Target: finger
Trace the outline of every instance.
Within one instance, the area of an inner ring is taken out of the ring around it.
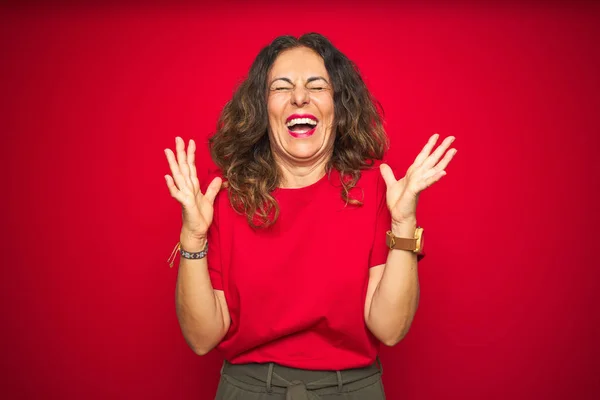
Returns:
[[[425,182],[425,186],[422,190],[429,187],[438,181],[444,176],[447,174],[446,171],[439,171],[432,176],[428,178]]]
[[[199,186],[199,181],[197,177],[197,172],[195,164],[195,152],[196,148],[195,141],[191,139],[188,147],[187,154],[187,162],[190,172],[190,176],[193,187],[194,193],[198,193],[200,191]]]
[[[422,166],[427,168],[431,168],[437,164],[441,157],[447,150],[454,141],[456,137],[450,136],[445,139],[431,155],[423,162]]]
[[[187,162],[187,158],[185,150],[185,143],[181,137],[176,137],[176,147],[178,164],[181,172],[184,178],[186,183],[191,190],[193,187],[189,173],[189,168]]]
[[[181,196],[182,195],[175,184],[172,177],[168,175],[164,175],[167,185],[167,186],[172,197],[181,202],[182,201]]]
[[[424,172],[421,179],[425,181],[439,172],[446,169],[446,168],[458,150],[454,149],[451,149],[446,152],[444,157],[435,167],[431,168]]]
[[[211,204],[213,204],[216,197],[221,188],[222,183],[222,179],[219,177],[215,177],[211,182],[208,187],[204,196]]]
[[[436,165],[434,169],[437,171],[445,170],[450,162],[453,158],[457,152],[457,150],[453,148],[449,150],[448,150],[441,161]]]
[[[384,163],[380,165],[380,171],[383,178],[388,188],[390,187],[397,182],[397,181],[391,168],[386,164]]]
[[[435,133],[435,134],[431,136],[426,144],[421,151],[417,156],[414,161],[413,165],[417,167],[421,165],[427,158],[429,156],[439,137],[439,134]]]
[[[187,185],[176,160],[174,153],[169,149],[164,149],[173,177],[174,181],[180,191],[188,186]]]

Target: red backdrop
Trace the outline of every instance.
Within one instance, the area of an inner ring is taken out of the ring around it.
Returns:
[[[165,262],[178,238],[181,221],[179,206],[169,195],[163,177],[169,171],[162,149],[174,146],[174,135],[198,139],[202,174],[211,165],[205,144],[221,109],[261,48],[279,34],[323,33],[358,64],[375,96],[383,103],[392,146],[387,158],[394,167],[404,171],[432,132],[456,136],[458,152],[444,179],[423,194],[419,207],[419,221],[427,230],[428,257],[421,263],[422,300],[410,333],[397,347],[383,349],[384,381],[389,399],[529,399],[596,398],[600,397],[598,261],[594,258],[598,223],[598,149],[600,8],[590,4],[512,5],[396,6],[372,1],[366,6],[304,2],[292,5],[228,3],[222,6],[87,7],[4,8],[0,17],[0,127],[3,168],[2,181],[2,394],[11,398],[115,399],[142,398],[211,399],[215,392],[221,360],[218,353],[199,358],[185,344],[175,316],[174,291],[177,271]]]

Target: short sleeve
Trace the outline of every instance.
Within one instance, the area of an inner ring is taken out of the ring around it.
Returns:
[[[221,240],[219,218],[219,199],[222,194],[222,190],[217,196],[214,202],[214,209],[213,220],[209,228],[207,236],[208,248],[207,258],[208,270],[213,289],[218,290],[223,290],[222,273],[221,246]],[[211,179],[215,177],[210,177],[209,182],[213,180]]]
[[[369,261],[369,267],[372,267],[386,263],[389,250],[386,244],[386,232],[391,229],[391,215],[386,203],[386,190],[385,183],[378,170],[377,171],[377,179],[375,200],[377,204],[376,210],[374,238]]]
[[[207,237],[209,249],[208,248],[207,259],[208,269],[211,282],[213,289],[218,290],[223,290],[221,260],[221,251],[219,229],[216,214],[209,229]]]

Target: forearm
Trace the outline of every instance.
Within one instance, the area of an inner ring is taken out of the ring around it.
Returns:
[[[417,260],[417,255],[409,251],[397,250],[390,250],[382,277],[374,292],[368,316],[366,323],[371,332],[385,344],[389,346],[397,344],[408,332],[418,306],[419,296],[419,286]],[[411,237],[414,233],[416,224],[413,220],[400,225],[392,226],[392,232],[399,237]]]
[[[226,326],[223,316],[223,311],[214,291],[210,280],[206,258],[192,260],[181,257],[179,267],[176,286],[176,312],[183,336],[190,347],[199,355],[205,354],[217,345],[226,334]],[[204,247],[205,242],[187,241],[182,236],[181,245],[186,250],[195,252]]]

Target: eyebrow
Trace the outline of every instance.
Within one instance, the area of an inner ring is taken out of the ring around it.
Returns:
[[[329,83],[324,77],[318,76],[316,77],[310,77],[307,81],[307,83],[313,82],[314,81],[321,80],[325,81],[325,83],[329,84]]]
[[[310,83],[314,81],[321,80],[325,81],[328,85],[330,83],[324,77],[318,76],[314,76],[316,77],[312,77],[308,78],[306,83]],[[272,85],[275,82],[279,80],[281,80],[293,85],[293,83],[291,80],[291,79],[284,77],[274,79],[270,84]]]

